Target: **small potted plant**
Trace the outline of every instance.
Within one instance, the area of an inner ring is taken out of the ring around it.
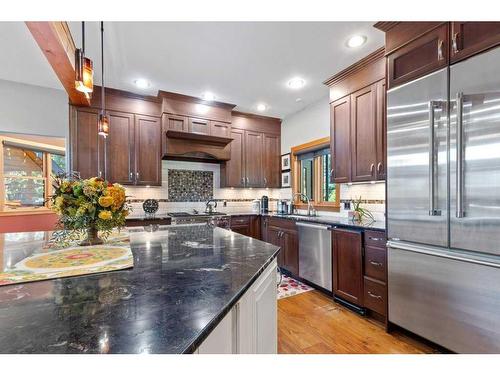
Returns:
[[[370,211],[366,209],[361,207],[362,197],[360,196],[359,198],[354,200],[353,203],[353,211],[349,211],[349,217],[352,221],[356,221],[361,222],[364,218],[368,218],[375,221],[374,217]]]
[[[57,240],[68,239],[85,238],[79,245],[88,246],[102,244],[114,228],[122,228],[125,224],[125,219],[131,210],[126,200],[124,187],[118,184],[112,184],[100,178],[95,177],[87,179],[81,179],[77,176],[59,175],[54,178],[54,194],[50,197],[51,207],[59,216],[58,226],[63,230],[57,234]],[[100,237],[97,235],[100,230]]]

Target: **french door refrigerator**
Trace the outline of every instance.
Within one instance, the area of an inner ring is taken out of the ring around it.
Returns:
[[[387,197],[389,321],[453,351],[461,353],[500,353],[500,47],[388,91],[387,98]]]

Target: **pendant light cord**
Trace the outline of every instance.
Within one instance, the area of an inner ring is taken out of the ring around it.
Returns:
[[[85,23],[86,22],[82,21],[82,52],[84,56],[85,53]]]
[[[104,32],[103,21],[101,21],[101,70],[102,74],[101,91],[101,106],[102,114],[104,117],[105,105],[105,92],[104,73],[104,46],[103,48],[104,41],[103,36]]]

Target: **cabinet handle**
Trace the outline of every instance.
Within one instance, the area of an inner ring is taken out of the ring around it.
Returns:
[[[249,185],[249,179],[250,178],[246,177],[246,184]]]
[[[140,176],[138,171],[137,173],[136,171],[136,180],[139,180],[139,176]]]
[[[373,237],[369,236],[369,238],[368,236],[369,240],[376,241],[381,241],[384,239],[382,238]]]
[[[458,37],[459,33],[457,32],[458,33],[454,33],[452,37],[452,46],[454,54],[459,52],[458,43]]]
[[[382,266],[382,263],[373,261],[369,261],[369,263],[373,265],[373,266],[380,267]]]
[[[372,292],[368,291],[368,295],[373,298],[377,299],[381,299],[383,298],[379,295],[373,294]]]
[[[264,184],[266,187],[267,183],[267,178],[264,177]]]
[[[438,43],[438,60],[442,60],[444,59],[443,52],[443,40],[439,40]]]
[[[131,180],[132,182],[133,178],[133,174],[131,171],[129,175],[129,180]]]
[[[102,171],[99,171],[98,173],[98,177],[101,178],[102,176]]]
[[[244,186],[245,184],[245,179],[243,178],[241,178],[241,185]]]
[[[370,167],[371,176],[372,175],[373,175],[375,170],[375,166],[373,162]]]
[[[377,165],[377,172],[380,173],[381,173],[383,166],[383,165],[380,161]]]

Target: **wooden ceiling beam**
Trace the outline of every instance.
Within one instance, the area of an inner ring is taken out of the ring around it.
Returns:
[[[25,22],[28,28],[59,79],[67,93],[71,104],[82,106],[90,106],[90,100],[82,93],[75,89],[75,69],[74,60],[76,48],[67,23],[63,21],[57,22]]]

